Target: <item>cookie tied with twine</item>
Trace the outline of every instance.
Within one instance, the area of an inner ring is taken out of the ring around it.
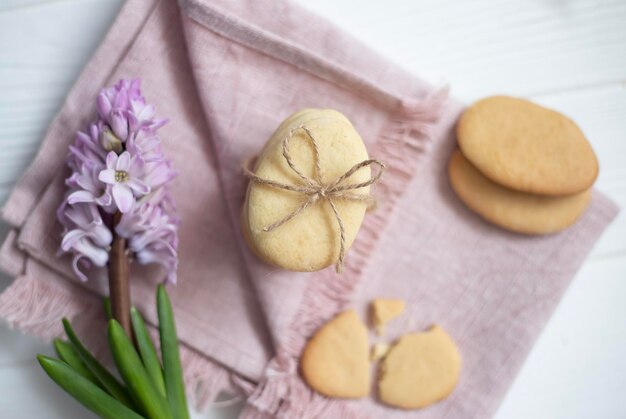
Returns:
[[[385,168],[384,162],[370,158],[360,137],[346,117],[336,111],[309,109],[297,113],[285,120],[272,136],[252,168],[250,160],[244,165],[243,172],[251,181],[249,185],[242,217],[244,236],[256,254],[267,263],[293,271],[315,271],[336,263],[337,273],[342,271],[346,253],[355,238],[367,209],[374,202],[369,193],[370,186],[379,180]]]

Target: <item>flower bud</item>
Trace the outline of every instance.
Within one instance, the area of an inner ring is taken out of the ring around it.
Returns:
[[[111,112],[110,125],[115,135],[123,141],[127,140],[128,134],[129,126],[127,118],[125,116],[123,111],[119,109],[116,109]]]
[[[113,151],[119,154],[123,151],[122,141],[107,127],[101,131],[99,138],[100,143],[103,148],[107,151]]]

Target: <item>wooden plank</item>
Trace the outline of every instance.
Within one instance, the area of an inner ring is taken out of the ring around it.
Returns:
[[[10,418],[76,418],[95,419],[96,415],[90,412],[77,402],[73,402],[67,394],[46,377],[34,358],[35,353],[31,359],[26,365],[18,365],[0,369],[4,386],[2,388],[4,394],[0,398],[0,411],[3,417]],[[52,354],[51,350],[45,352]]]
[[[621,418],[626,410],[626,398],[619,396],[620,390],[626,387],[626,359],[623,354],[626,343],[626,328],[616,326],[626,318],[626,307],[623,303],[623,297],[626,293],[626,265],[623,258],[587,262],[577,276],[538,341],[494,419],[518,419],[539,418],[564,419]]]
[[[61,0],[2,0],[0,3],[0,13],[6,13],[13,12],[20,9],[32,7],[36,7],[46,3],[51,3],[54,1],[63,1]]]
[[[477,0],[473,1],[431,0],[414,1],[388,0],[378,7],[371,5],[366,6],[359,0],[299,2],[326,17],[385,55],[391,57],[412,72],[423,76],[434,83],[449,82],[455,96],[468,101],[490,94],[506,92],[515,95],[526,96],[544,92],[605,84],[626,79],[626,55],[623,50],[626,39],[626,2],[618,0],[589,2],[585,0],[553,1]]]
[[[100,42],[122,4],[121,0],[98,0],[76,1],[40,2],[36,6],[18,7],[0,12],[0,101],[0,185],[6,185],[15,181],[32,159],[49,123],[87,60]]]
[[[16,332],[11,330],[3,323],[0,327],[0,341],[4,343],[0,347],[0,373],[10,367],[21,366],[25,366],[32,363],[38,353],[44,353],[52,356],[54,352],[51,345],[39,341],[34,337],[24,335],[24,339],[15,339]]]

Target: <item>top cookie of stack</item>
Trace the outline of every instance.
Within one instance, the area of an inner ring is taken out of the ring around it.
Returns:
[[[581,131],[572,120],[555,111],[540,106],[526,100],[502,96],[496,96],[480,100],[466,110],[459,120],[457,131],[459,145],[466,158],[484,175],[500,185],[523,192],[550,195],[568,195],[584,191],[591,187],[598,174],[598,162],[592,148]]]
[[[457,126],[457,136],[461,153],[456,153],[450,164],[449,171],[452,186],[462,200],[472,209],[488,220],[505,228],[523,233],[538,234],[550,233],[564,228],[576,220],[586,207],[592,186],[598,174],[598,161],[592,148],[581,131],[572,120],[555,111],[540,106],[526,100],[503,96],[494,96],[477,101],[462,114]]]

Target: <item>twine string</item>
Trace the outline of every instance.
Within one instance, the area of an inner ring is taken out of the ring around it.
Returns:
[[[372,203],[372,198],[368,195],[358,194],[351,191],[370,186],[379,180],[386,166],[382,161],[375,159],[368,159],[356,164],[343,174],[327,184],[323,183],[318,143],[310,130],[305,125],[299,125],[288,132],[283,141],[282,154],[291,170],[302,180],[303,184],[299,185],[288,184],[260,177],[251,171],[251,159],[245,163],[243,169],[245,175],[254,182],[275,188],[299,193],[307,197],[303,203],[290,213],[281,219],[263,228],[264,232],[270,232],[288,222],[302,213],[311,205],[317,203],[320,199],[328,202],[337,221],[340,235],[340,248],[336,269],[338,273],[342,272],[345,255],[346,240],[344,223],[335,204],[335,200],[344,200],[358,202]],[[295,165],[290,153],[290,142],[298,130],[303,130],[313,147],[314,157],[314,179],[309,178]],[[379,170],[366,181],[350,184],[342,184],[359,170],[369,166],[377,166]]]

